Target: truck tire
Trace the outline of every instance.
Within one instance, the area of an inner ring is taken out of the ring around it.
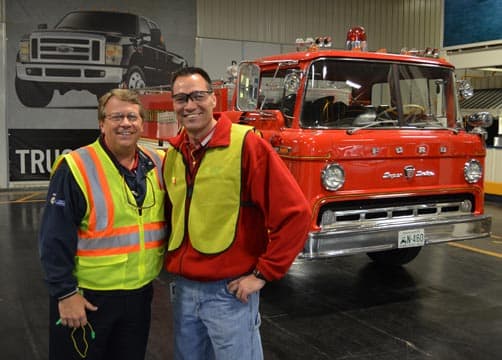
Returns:
[[[125,83],[125,87],[130,89],[134,89],[145,88],[146,86],[146,79],[144,74],[140,67],[136,66],[132,66],[128,71],[126,76]]]
[[[420,247],[412,247],[410,248],[396,249],[385,251],[367,253],[368,257],[378,264],[389,266],[400,266],[408,263],[414,259],[419,253],[422,248]]]
[[[45,88],[43,85],[35,82],[23,80],[19,79],[16,75],[15,83],[15,87],[18,98],[23,105],[29,107],[44,107],[48,105],[51,101],[53,97],[53,90]]]

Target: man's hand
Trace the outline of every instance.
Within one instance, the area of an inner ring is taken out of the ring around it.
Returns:
[[[244,303],[247,303],[249,295],[260,290],[266,283],[266,281],[259,279],[252,274],[243,276],[229,282],[227,286],[229,292],[234,293],[237,299]]]
[[[87,325],[87,321],[86,310],[96,311],[98,308],[86,300],[83,296],[77,293],[69,297],[61,300],[60,300],[58,304],[59,313],[60,315],[61,325],[70,327],[75,328],[81,327]]]

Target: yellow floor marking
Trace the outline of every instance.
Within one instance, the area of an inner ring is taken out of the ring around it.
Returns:
[[[448,245],[456,247],[475,252],[499,258],[502,258],[502,253],[499,253],[485,250],[467,245],[459,243],[453,242],[455,243],[448,243]]]
[[[36,197],[42,195],[46,194],[45,193],[44,191],[39,191],[37,192],[32,192],[27,195],[17,199],[12,200],[0,201],[0,205],[16,203],[27,203],[44,202],[46,201],[45,196],[41,199],[33,199]],[[10,193],[10,195],[17,194],[26,194],[26,192],[22,192],[24,193]]]
[[[35,193],[31,193],[31,194],[21,198],[13,201],[14,202],[24,202],[42,194],[44,193],[42,192],[33,192]],[[44,201],[44,200],[37,199],[37,200]]]

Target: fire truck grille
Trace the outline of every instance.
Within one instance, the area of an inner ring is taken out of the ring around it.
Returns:
[[[431,218],[466,215],[464,214],[472,212],[475,207],[474,198],[471,194],[459,194],[452,196],[440,196],[414,197],[383,199],[339,202],[334,202],[326,204],[321,208],[318,217],[318,225],[324,228],[345,224],[351,222],[381,222],[412,218],[421,218],[425,220]]]
[[[32,61],[39,61],[49,63],[72,63],[79,62],[97,64],[103,59],[102,52],[102,41],[95,39],[90,39],[70,37],[41,37],[41,38],[31,38],[31,55]]]

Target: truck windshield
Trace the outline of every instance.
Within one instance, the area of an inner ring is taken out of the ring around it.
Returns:
[[[301,126],[305,128],[355,128],[360,127],[383,128],[395,127],[426,128],[453,127],[457,119],[456,103],[454,99],[455,84],[453,70],[444,67],[385,62],[376,62],[333,59],[322,59],[312,63],[308,71],[300,121]]]
[[[94,31],[98,31],[118,33],[126,35],[136,35],[137,31],[137,17],[131,14],[108,12],[96,12],[91,11],[87,12],[72,12],[66,15],[56,26],[57,29],[85,30]]]

